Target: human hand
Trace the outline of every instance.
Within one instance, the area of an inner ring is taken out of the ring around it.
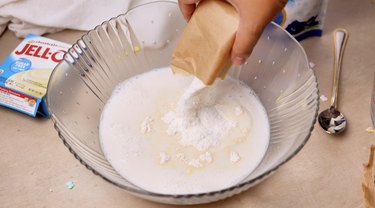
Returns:
[[[252,51],[263,31],[266,25],[272,21],[276,15],[280,12],[287,2],[287,0],[225,0],[228,2],[236,9],[239,14],[239,24],[234,43],[231,52],[231,57],[233,64],[238,65],[243,64]],[[199,0],[179,0],[179,6],[183,15],[188,22],[196,8],[196,6]]]

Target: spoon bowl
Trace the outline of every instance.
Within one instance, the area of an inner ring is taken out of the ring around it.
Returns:
[[[346,127],[346,119],[344,115],[333,107],[330,108],[323,111],[319,114],[318,121],[320,125],[324,130],[326,132],[330,134],[336,134],[340,133],[344,131]]]

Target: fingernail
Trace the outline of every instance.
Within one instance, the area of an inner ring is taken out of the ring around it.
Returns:
[[[237,66],[244,64],[245,60],[245,58],[238,56],[234,56],[236,57],[232,58],[232,61],[234,65],[239,65]]]

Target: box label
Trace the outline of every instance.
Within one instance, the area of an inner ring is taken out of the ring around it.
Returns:
[[[47,89],[49,78],[55,66],[62,60],[64,55],[70,46],[68,44],[42,37],[30,34],[25,38],[5,60],[0,66],[0,105],[6,106],[24,113],[34,116],[39,112],[41,114],[47,116],[49,115],[45,108],[39,106],[40,103],[45,104],[44,96],[45,96]]]

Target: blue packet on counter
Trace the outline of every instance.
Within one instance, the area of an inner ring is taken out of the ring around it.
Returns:
[[[287,4],[283,10],[278,15],[273,21],[278,24],[288,31],[292,35],[299,41],[312,36],[321,36],[325,17],[328,0],[289,0]]]
[[[10,108],[34,117],[38,114],[48,117],[49,115],[45,100],[45,96],[47,89],[49,78],[55,66],[62,60],[65,53],[70,48],[69,44],[30,34],[19,44],[0,66],[0,105]]]

